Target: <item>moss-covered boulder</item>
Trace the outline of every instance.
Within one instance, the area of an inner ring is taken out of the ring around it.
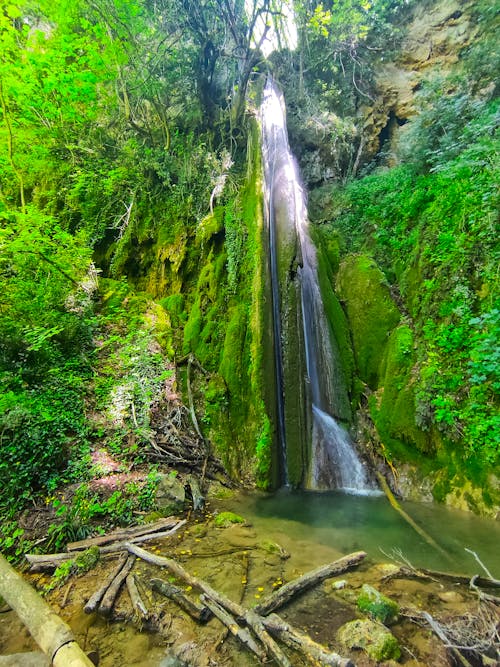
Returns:
[[[397,640],[387,628],[380,624],[368,619],[364,620],[355,620],[345,624],[338,630],[337,637],[339,642],[349,649],[363,649],[368,655],[368,656],[377,662],[393,659],[398,660],[401,654],[400,648]]]
[[[386,624],[393,622],[397,618],[399,611],[399,607],[397,603],[381,593],[376,589],[368,584],[364,584],[358,597],[357,602],[357,606],[363,613],[367,613],[372,618]]]
[[[245,523],[245,519],[239,515],[232,512],[226,511],[228,512],[222,512],[217,515],[215,519],[215,526],[218,528],[225,528],[230,526],[234,524],[241,524]]]
[[[390,333],[399,322],[401,315],[391,297],[388,285],[382,272],[371,257],[361,254],[351,254],[346,257],[340,265],[337,277],[336,287],[339,298],[344,303],[351,331],[355,358],[359,377],[373,389],[377,389],[379,378],[379,369]]]
[[[184,508],[185,498],[185,489],[183,484],[178,478],[176,473],[173,472],[167,475],[160,475],[155,496],[155,503],[159,512],[164,516],[181,512]]]

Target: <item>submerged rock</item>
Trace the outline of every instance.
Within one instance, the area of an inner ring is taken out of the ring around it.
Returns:
[[[387,628],[380,624],[368,619],[364,620],[359,619],[347,623],[340,628],[337,634],[338,639],[347,649],[363,649],[368,655],[368,656],[378,662],[385,660],[393,659],[398,660],[401,654],[400,648],[397,640]]]
[[[368,584],[363,584],[360,595],[358,596],[357,603],[358,607],[362,612],[367,613],[375,620],[377,620],[384,624],[393,622],[396,619],[399,612],[399,607],[397,603],[381,593],[376,589]]]
[[[245,523],[244,518],[232,512],[220,512],[215,519],[215,526],[219,528],[225,528],[230,526],[233,524],[241,524]]]

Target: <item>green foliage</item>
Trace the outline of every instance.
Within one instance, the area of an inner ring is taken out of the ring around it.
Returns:
[[[156,472],[152,471],[144,483],[129,482],[121,489],[117,489],[105,498],[101,496],[86,483],[80,484],[69,502],[64,502],[55,498],[52,504],[56,511],[56,521],[49,526],[47,537],[46,548],[58,551],[64,550],[68,542],[84,539],[90,535],[106,531],[104,527],[115,526],[125,526],[134,522],[134,515],[135,511],[146,512],[154,508],[154,497],[158,481]],[[80,568],[84,567],[86,560],[75,563]]]
[[[61,565],[57,567],[53,574],[50,582],[44,588],[45,592],[49,592],[55,588],[59,588],[65,584],[71,576],[85,573],[94,568],[100,559],[100,552],[98,546],[93,546],[78,555],[75,559],[71,559],[64,561]]]
[[[371,413],[382,441],[385,445],[389,445],[394,449],[394,441],[403,443],[409,446],[410,451],[416,449],[422,452],[434,451],[435,445],[435,435],[432,429],[422,430],[418,427],[417,420],[414,375],[415,371],[414,336],[411,327],[407,324],[400,324],[390,335],[385,352],[379,371],[381,395],[370,402]]]
[[[369,98],[373,84],[373,50],[383,47],[385,57],[397,46],[401,33],[397,26],[397,18],[410,4],[404,0],[393,1],[385,0],[336,0],[332,3],[319,3],[308,0],[302,0],[295,3],[298,26],[301,57],[307,61],[307,67],[301,73],[307,87],[307,96],[303,92],[304,82],[295,80],[290,86],[290,94],[286,98],[296,98],[292,88],[302,89],[302,98],[297,100],[300,106],[308,106],[308,100],[314,100],[313,107],[320,105],[343,115],[354,115],[358,104]]]
[[[463,74],[450,79],[436,78],[423,87],[420,98],[421,110],[401,135],[401,155],[407,159],[407,164],[371,174],[348,184],[345,189],[333,188],[330,210],[333,223],[324,227],[341,238],[340,246],[352,252],[364,250],[370,253],[388,278],[409,317],[409,328],[400,328],[391,336],[383,365],[377,370],[381,391],[371,402],[372,412],[384,443],[400,453],[398,442],[434,454],[436,465],[446,465],[451,479],[457,466],[477,481],[485,481],[485,474],[499,464],[500,423],[498,419],[499,385],[497,373],[499,292],[498,271],[500,248],[498,241],[498,100],[471,96]],[[403,341],[412,328],[414,349],[401,356]],[[444,478],[440,484],[445,489],[449,481]]]
[[[165,382],[173,373],[157,340],[157,327],[150,300],[146,295],[130,292],[126,279],[119,282],[108,280],[102,281],[103,301],[99,319],[98,357],[94,387],[95,408],[104,416],[107,427],[107,438],[111,449],[117,454],[136,458],[141,456],[141,446],[149,442],[151,435],[151,407],[161,399]]]
[[[267,489],[270,485],[270,480],[272,460],[272,447],[271,424],[269,418],[265,415],[261,432],[256,445],[256,454],[257,462],[256,469],[257,485],[261,488]]]

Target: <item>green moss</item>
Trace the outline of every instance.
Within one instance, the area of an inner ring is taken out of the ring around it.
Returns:
[[[359,609],[364,613],[369,614],[372,618],[385,624],[393,622],[399,613],[399,607],[397,603],[384,595],[368,584],[363,584],[360,595],[358,596],[357,603]]]
[[[339,361],[340,367],[335,374],[338,379],[338,389],[336,393],[338,403],[335,416],[345,421],[350,421],[351,416],[348,396],[346,390],[352,396],[354,372],[355,365],[348,322],[346,316],[334,291],[334,279],[339,267],[339,247],[337,238],[325,238],[315,232],[314,236],[317,244],[318,270],[318,277],[326,315],[331,328],[332,342],[335,356]],[[332,257],[331,245],[336,246]]]
[[[378,385],[380,364],[382,360],[389,335],[400,319],[400,313],[391,298],[389,290],[382,273],[373,260],[368,255],[348,255],[341,263],[337,278],[337,293],[340,299],[345,305],[352,336],[355,360],[360,378],[374,390]]]
[[[412,329],[406,324],[401,324],[390,334],[380,366],[378,401],[371,401],[371,413],[382,441],[386,444],[396,440],[416,448],[422,452],[429,452],[434,450],[435,446],[432,430],[425,432],[418,427],[416,421],[416,407],[413,371],[415,362],[414,353],[414,341]]]
[[[203,218],[199,224],[196,231],[196,242],[201,245],[207,242],[215,235],[223,229],[223,218],[224,208],[221,206],[216,206],[214,211]]]
[[[371,620],[368,619],[364,620],[355,620],[345,624],[340,629],[338,633],[338,638],[340,642],[350,649],[362,649],[374,660],[378,663],[387,660],[398,660],[401,654],[400,648],[397,639],[382,625]]]
[[[189,316],[184,329],[183,354],[187,354],[191,351],[195,351],[198,346],[201,329],[202,320],[201,305],[201,298],[199,295],[193,305],[190,311]]]
[[[95,567],[100,558],[100,552],[99,547],[93,546],[88,549],[82,553],[76,558],[75,563],[79,571],[83,573],[88,571]]]
[[[225,381],[230,393],[235,396],[239,396],[242,389],[247,386],[248,382],[246,375],[246,368],[243,363],[245,351],[245,340],[247,332],[247,316],[248,308],[245,303],[234,307],[226,331],[219,370]]]
[[[232,512],[222,512],[217,515],[215,519],[215,526],[218,528],[225,528],[230,526],[234,524],[241,524],[245,523],[244,518]]]

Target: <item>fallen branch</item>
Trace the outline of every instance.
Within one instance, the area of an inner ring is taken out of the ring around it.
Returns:
[[[206,595],[202,594],[200,598],[203,603],[226,627],[233,635],[237,638],[262,661],[265,659],[266,655],[265,651],[256,644],[248,630],[240,627],[233,616],[226,611],[223,607]]]
[[[127,555],[123,554],[120,558],[117,566],[114,571],[110,574],[105,582],[90,598],[85,605],[84,608],[85,613],[89,614],[95,612],[100,604],[106,592],[111,584],[122,569],[127,559]]]
[[[129,574],[126,578],[126,585],[132,604],[132,606],[137,617],[141,622],[148,622],[150,614],[138,590],[135,576],[133,574]]]
[[[207,606],[200,605],[190,599],[181,588],[163,580],[154,578],[150,580],[150,584],[153,589],[173,601],[194,619],[198,622],[205,623],[211,617],[211,613]]]
[[[318,663],[326,667],[354,667],[354,663],[346,659],[335,653],[326,651],[324,647],[310,639],[307,635],[299,632],[289,624],[275,614],[271,614],[263,620],[266,629],[274,636],[291,648],[302,653],[315,664]]]
[[[484,571],[486,574],[489,581],[491,581],[500,586],[500,581],[496,580],[484,564],[480,559],[477,553],[471,549],[465,548],[465,551],[471,554]]]
[[[275,632],[284,642],[288,641],[295,648],[301,651],[310,661],[312,656],[316,655],[315,660],[327,667],[352,667],[352,663],[333,653],[328,653],[322,646],[303,636],[285,623],[277,616],[262,618],[253,611],[248,611],[240,605],[214,589],[206,582],[193,576],[174,560],[155,555],[133,544],[128,543],[127,547],[128,551],[149,563],[166,568],[173,574],[195,588],[201,591],[209,598],[231,614],[237,622],[245,622],[260,638],[264,637],[263,632]],[[281,624],[281,628],[277,629],[277,620]],[[272,656],[276,658],[276,652]]]
[[[30,572],[43,572],[52,571],[58,567],[64,562],[77,557],[79,551],[73,551],[54,554],[26,554],[25,557],[30,564]],[[180,520],[170,530],[151,533],[131,538],[128,542],[136,544],[163,538],[168,537],[174,534],[182,527],[186,524],[187,520]],[[99,552],[100,556],[107,556],[115,554],[126,549],[126,541],[111,543],[99,548]]]
[[[126,541],[136,537],[170,529],[176,526],[179,521],[171,516],[150,524],[136,526],[122,530],[115,531],[107,534],[67,544],[66,551],[76,551],[85,550],[93,546],[103,546],[110,543]]]
[[[476,584],[476,581],[479,577],[476,575],[470,579],[469,585],[472,590],[477,593],[479,600],[490,602],[500,607],[500,597],[491,595],[483,592]]]
[[[104,616],[109,616],[116,598],[120,589],[133,567],[136,558],[132,555],[130,555],[123,566],[114,579],[110,584],[103,597],[98,610],[99,613]]]
[[[255,607],[255,613],[265,616],[288,603],[292,598],[328,578],[335,576],[348,570],[358,565],[366,556],[366,552],[356,552],[330,563],[317,568],[286,584],[270,595],[261,602]]]
[[[423,618],[427,621],[433,631],[443,643],[452,653],[457,660],[465,667],[472,667],[471,663],[467,660],[459,650],[453,646],[448,637],[445,633],[443,629],[437,621],[427,612],[422,613]]]
[[[47,656],[40,652],[28,652],[26,653],[20,653],[4,656],[0,656],[0,667],[50,667],[51,663]]]
[[[442,579],[465,585],[470,585],[471,580],[470,576],[428,569],[429,568],[417,568],[405,557],[399,549],[394,549],[392,555],[382,551],[385,555],[399,564],[399,569],[395,572],[386,575],[383,579],[388,580],[396,578],[410,578],[430,580],[437,582]],[[474,585],[486,588],[491,588],[500,587],[500,581],[486,578],[474,575]]]

